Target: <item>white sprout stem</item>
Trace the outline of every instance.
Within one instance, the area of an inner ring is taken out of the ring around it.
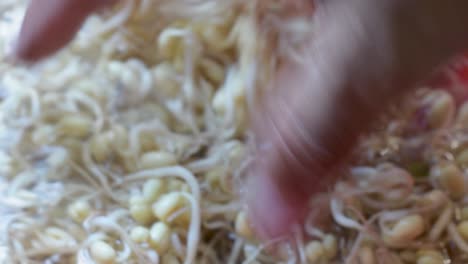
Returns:
[[[230,254],[227,261],[227,264],[236,264],[240,254],[243,244],[243,239],[239,238],[236,238]]]
[[[36,120],[40,115],[41,112],[40,101],[38,93],[36,89],[29,89],[28,92],[30,97],[31,105],[31,118],[32,120]]]
[[[55,254],[72,254],[78,251],[79,250],[79,246],[62,246],[58,247],[52,247],[36,249],[29,250],[25,252],[25,255],[30,258],[45,256],[49,256]]]
[[[450,223],[448,226],[448,231],[451,239],[459,249],[465,253],[468,253],[468,242],[467,244],[463,238],[462,238],[458,232],[454,223]]]
[[[226,156],[238,143],[237,141],[231,141],[225,144],[224,144],[207,158],[194,161],[184,166],[187,168],[187,169],[194,173],[198,173],[206,171],[213,168],[214,167],[223,161]]]
[[[138,13],[140,13],[142,15],[147,13],[150,9],[152,5],[152,1],[150,0],[141,0],[138,8]]]
[[[254,262],[257,257],[266,246],[264,244],[263,246],[259,246],[251,255],[250,253],[250,256],[243,261],[242,264],[249,264],[253,262]]]
[[[201,244],[199,247],[199,251],[201,251],[200,263],[220,263],[222,262],[218,260],[216,254],[213,249],[212,247],[213,243],[211,243],[207,245]]]
[[[90,185],[98,189],[100,188],[99,185],[99,183],[95,181],[91,175],[88,175],[90,174],[79,166],[79,165],[72,161],[69,161],[69,164],[71,168],[77,171],[79,176],[83,177]]]
[[[21,264],[22,263],[29,263],[29,262],[26,258],[26,254],[25,254],[23,245],[18,241],[16,240],[14,240],[12,241],[14,249],[16,252],[15,257],[19,258]]]
[[[81,246],[82,249],[87,247],[92,244],[92,243],[96,241],[105,239],[106,237],[106,235],[105,234],[100,232],[90,234],[82,243]]]
[[[411,201],[407,199],[403,199],[399,201],[381,201],[375,200],[367,196],[361,196],[360,198],[362,202],[365,206],[375,210],[385,210],[399,208],[403,207],[411,202]]]
[[[366,179],[371,177],[375,175],[377,173],[377,169],[373,168],[374,167],[358,166],[360,167],[355,167],[351,168],[350,173],[351,176],[357,178],[362,178]]]
[[[412,214],[410,213],[414,212],[408,209],[401,209],[403,210],[390,211],[382,212],[379,217],[379,220],[386,222],[391,221],[396,221],[407,215]],[[416,213],[415,211],[414,213]]]
[[[77,254],[77,264],[96,264],[96,263],[91,257],[87,249],[86,248],[82,248]]]
[[[447,227],[449,224],[453,214],[453,209],[452,205],[449,204],[444,210],[435,223],[432,228],[429,234],[429,240],[433,242],[436,242],[439,238],[442,233]]]
[[[250,256],[243,261],[242,264],[248,264],[254,262],[255,260],[260,254],[264,249],[281,241],[283,241],[286,239],[283,237],[278,237],[280,238],[273,239],[265,243],[258,245],[256,249],[251,253],[253,254],[249,254]]]
[[[129,150],[124,152],[125,153],[131,153],[135,155],[138,155],[140,151],[140,134],[144,132],[157,132],[163,134],[167,134],[168,130],[166,126],[158,120],[154,120],[150,123],[142,123],[135,126],[131,128],[129,138],[129,142],[130,146]]]
[[[195,97],[195,92],[193,72],[194,72],[193,51],[194,47],[193,42],[194,44],[194,39],[193,35],[188,31],[184,39],[185,49],[184,59],[185,63],[184,72],[185,76],[183,84],[184,95],[189,103],[191,108],[193,108],[193,101]],[[189,122],[193,132],[196,135],[201,134],[197,124],[192,112],[187,113],[191,116]]]
[[[149,263],[159,264],[160,262],[160,257],[156,251],[154,250],[147,250],[145,256],[146,254],[147,259],[150,261]]]
[[[117,222],[120,219],[124,217],[129,215],[129,211],[121,208],[114,211],[107,216],[109,219],[113,219],[112,220]]]
[[[304,264],[308,262],[307,261],[305,250],[304,247],[305,247],[304,243],[304,239],[300,225],[296,224],[293,228],[293,233],[295,242],[299,256],[300,263]]]
[[[287,263],[289,264],[293,264],[297,263],[297,257],[291,245],[289,245],[291,244],[287,245],[288,256],[288,260]],[[302,262],[302,261],[299,263],[304,264],[307,262]]]
[[[177,255],[181,257],[182,258],[186,257],[185,251],[186,249],[186,247],[184,247],[179,236],[179,234],[175,233],[174,232],[171,236],[171,240],[172,246],[174,249]]]
[[[74,59],[69,61],[65,64],[61,63],[61,67],[56,69],[58,70],[64,68],[59,73],[55,74],[53,78],[49,81],[51,87],[62,87],[68,83],[73,77],[74,76],[76,76],[76,69],[79,68],[80,61],[78,59]]]
[[[8,190],[8,195],[12,195],[16,192],[23,187],[24,187],[37,181],[36,174],[31,171],[24,171],[24,172],[16,176],[12,182],[11,181]]]
[[[185,31],[183,36],[184,42],[184,63],[185,61],[184,73],[185,77],[183,83],[183,88],[184,94],[188,100],[192,100],[195,96],[195,92],[193,80],[194,65],[193,56],[193,51],[194,37],[189,31]]]
[[[361,245],[363,238],[363,234],[361,233],[359,233],[357,238],[355,240],[349,254],[346,258],[345,263],[348,264],[352,264],[354,263]]]
[[[99,132],[103,128],[104,122],[104,114],[100,106],[96,102],[96,101],[89,96],[79,91],[72,91],[66,94],[68,95],[70,99],[73,99],[79,101],[83,104],[87,106],[94,114],[96,119],[95,124],[94,131],[95,133]]]
[[[351,218],[347,217],[343,214],[343,206],[342,202],[337,200],[336,198],[332,198],[331,201],[331,212],[334,219],[339,225],[352,229],[354,229],[360,231],[362,230],[362,226],[357,222]]]
[[[214,221],[212,222],[203,222],[203,227],[206,229],[213,229],[211,230],[218,229],[231,229],[233,228],[229,224],[224,221]]]
[[[6,215],[8,214],[2,212],[2,219],[0,219],[0,229],[1,241],[0,239],[1,244],[6,244],[9,240],[10,242],[10,233],[9,229],[11,224],[18,218],[22,218],[26,216],[22,213],[18,213],[13,215]]]
[[[116,261],[117,262],[119,263],[123,263],[130,258],[132,254],[132,250],[128,244],[126,243],[122,243],[123,245],[123,250],[121,250],[118,254]]]
[[[186,207],[184,207],[182,208],[177,210],[173,213],[168,216],[167,218],[167,222],[170,223],[171,223],[180,216],[187,212],[190,209]],[[190,195],[189,193],[188,195]]]
[[[202,209],[202,213],[205,215],[209,216],[213,215],[222,214],[239,211],[241,208],[241,204],[238,202],[232,202],[230,203],[221,205],[217,205],[211,204],[205,208]]]
[[[321,230],[315,227],[311,224],[310,223],[305,225],[305,230],[308,235],[318,237],[316,238],[323,239],[325,237],[325,233]]]
[[[90,39],[95,39],[99,35],[104,34],[121,26],[129,19],[131,15],[134,8],[135,2],[135,0],[127,0],[123,2],[125,3],[125,4],[121,11],[115,14],[112,18],[107,21],[95,32],[90,36],[89,35]]]
[[[197,250],[197,246],[199,242],[200,238],[201,222],[200,203],[199,199],[194,199],[193,196],[186,193],[181,193],[190,201],[192,209],[190,225],[188,230],[187,241],[187,255],[184,263],[189,264],[194,263],[196,256]]]
[[[140,79],[141,81],[141,85],[139,85],[140,91],[139,95],[144,98],[150,91],[153,85],[153,79],[151,75],[151,72],[146,69],[144,64],[141,60],[137,59],[132,59],[128,61],[128,64],[132,66],[138,70]]]
[[[217,165],[221,162],[222,158],[220,155],[214,155],[205,159],[197,160],[192,162],[185,165],[186,168],[194,173],[198,173],[207,171],[211,169]]]
[[[83,145],[83,161],[85,165],[90,171],[97,178],[104,190],[106,194],[107,195],[114,200],[120,203],[123,203],[123,200],[118,197],[112,190],[110,187],[105,175],[101,172],[97,166],[92,160],[89,149],[89,143]]]
[[[226,108],[227,110],[225,114],[225,118],[224,122],[225,122],[224,126],[234,125],[235,123],[235,115],[236,115],[234,98],[232,89],[229,89],[229,84],[236,83],[236,79],[238,76],[237,72],[236,72],[235,68],[230,68],[228,70],[224,86],[220,89],[224,89],[226,93]]]

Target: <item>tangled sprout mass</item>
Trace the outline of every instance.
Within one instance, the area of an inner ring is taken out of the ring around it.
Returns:
[[[330,192],[314,198],[311,202],[310,216],[293,240],[279,246],[277,251],[266,250],[270,247],[256,239],[238,191],[254,153],[245,144],[251,140],[248,123],[248,114],[264,91],[260,91],[284,59],[297,58],[295,51],[311,29],[308,12],[289,12],[299,6],[285,6],[284,1],[187,1],[128,0],[89,18],[74,41],[52,58],[32,66],[16,65],[5,59],[25,9],[26,1],[4,0],[0,5],[0,202],[0,263],[163,263],[320,263],[393,264],[404,263],[433,264],[464,263],[468,261],[468,200],[466,183],[468,163],[468,104],[457,107],[451,95],[443,90],[421,89],[411,97],[404,110],[399,110],[362,141],[356,151],[352,166]],[[319,213],[321,221],[315,221]]]

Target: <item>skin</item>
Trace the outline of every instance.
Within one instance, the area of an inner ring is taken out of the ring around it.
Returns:
[[[303,50],[304,63],[289,62],[283,65],[272,84],[274,91],[266,98],[252,117],[255,131],[259,139],[260,154],[247,183],[246,197],[250,216],[256,231],[264,239],[272,239],[289,234],[293,224],[303,222],[307,207],[307,200],[316,193],[327,190],[336,179],[339,171],[358,139],[387,108],[389,104],[399,99],[431,75],[435,69],[468,47],[468,30],[463,28],[468,24],[468,0],[326,0],[316,4],[315,23],[318,38],[312,36]],[[86,0],[36,0],[31,2],[19,39],[16,55],[19,59],[33,62],[52,54],[68,43],[88,15],[109,2]]]
[[[52,54],[63,47],[72,40],[74,36],[80,28],[87,16],[99,9],[114,2],[110,0],[101,0],[97,1],[89,0],[35,0],[30,2],[23,22],[15,52],[16,57],[22,60],[31,62],[39,60]]]

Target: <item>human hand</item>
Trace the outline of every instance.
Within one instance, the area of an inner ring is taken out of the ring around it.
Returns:
[[[309,198],[320,192],[326,192],[341,173],[340,169],[358,139],[387,108],[389,104],[394,103],[428,77],[435,69],[468,46],[468,30],[462,28],[468,24],[468,19],[464,13],[468,8],[468,1],[412,0],[346,0],[318,1],[314,20],[315,33],[305,47],[302,56],[303,64],[291,62],[281,68],[276,79],[272,81],[273,91],[259,108],[253,122],[259,142],[258,160],[251,173],[246,191],[250,217],[257,232],[263,240],[287,236],[295,223],[301,223],[312,208],[308,204]]]

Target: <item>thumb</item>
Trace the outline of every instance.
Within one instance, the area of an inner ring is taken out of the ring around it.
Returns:
[[[29,5],[26,12],[15,51],[15,55],[18,59],[26,61],[35,61],[45,57],[60,49],[70,42],[85,20],[88,15],[100,8],[113,2],[112,0],[101,0],[97,1],[87,0],[32,0]]]

